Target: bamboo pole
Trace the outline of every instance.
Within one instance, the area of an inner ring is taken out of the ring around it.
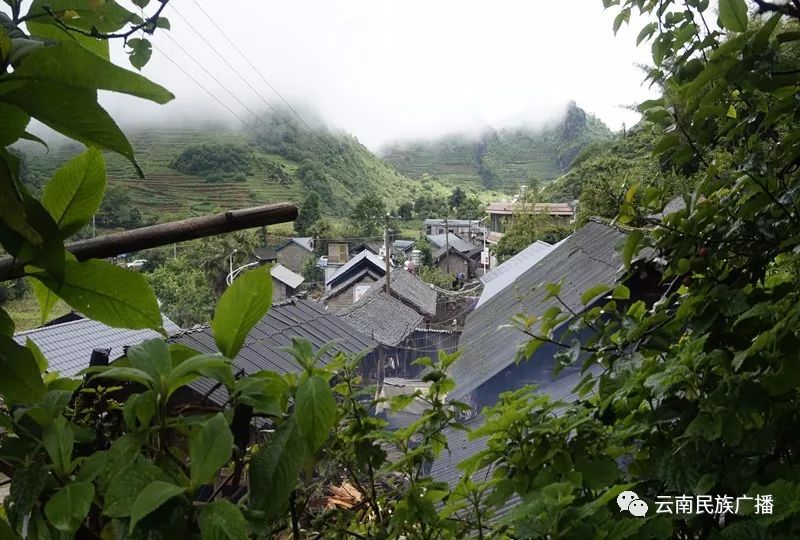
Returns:
[[[174,221],[73,242],[64,246],[80,261],[96,258],[107,258],[122,254],[240,230],[293,221],[297,218],[297,208],[291,203],[278,203],[270,205],[234,210],[218,214]],[[0,257],[0,282],[24,276],[24,271],[22,263],[10,256]]]

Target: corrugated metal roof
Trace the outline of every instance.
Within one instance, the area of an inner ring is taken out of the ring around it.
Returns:
[[[427,235],[428,240],[435,246],[439,248],[445,247],[447,243],[447,238],[449,235],[449,241],[450,247],[455,249],[463,253],[473,250],[476,246],[463,240],[459,237],[452,233],[447,234]]]
[[[304,277],[294,272],[279,263],[273,265],[270,270],[270,273],[273,278],[278,280],[292,288],[295,289],[306,280]]]
[[[429,218],[424,221],[424,226],[444,226],[446,221],[448,226],[459,227],[469,226],[478,222],[478,220],[447,219],[449,220],[435,218]]]
[[[554,246],[542,241],[537,241],[532,244],[485,275],[481,279],[485,286],[483,291],[477,304],[478,307],[497,294],[506,287],[510,285],[522,274],[538,262],[554,249]]]
[[[65,377],[72,377],[89,366],[89,360],[93,349],[98,348],[112,349],[108,360],[112,361],[122,356],[124,347],[136,345],[146,340],[163,337],[160,333],[150,330],[135,330],[114,328],[90,319],[83,318],[77,320],[21,332],[14,336],[15,341],[23,345],[29,337],[42,351],[49,364],[49,371],[59,373]],[[181,332],[181,328],[164,316],[164,329],[171,335]]]
[[[385,275],[385,263],[381,258],[368,250],[365,250],[352,258],[345,264],[338,269],[333,275],[326,279],[326,288],[335,287],[341,281],[348,279],[348,273],[357,266],[371,267],[377,270],[378,275]]]
[[[453,366],[451,373],[457,384],[456,388],[451,394],[451,398],[458,399],[470,393],[514,362],[518,346],[528,339],[517,329],[506,327],[512,317],[520,313],[531,315],[542,314],[548,307],[559,304],[556,298],[546,299],[545,284],[562,282],[560,298],[571,310],[580,311],[584,308],[579,296],[592,285],[615,283],[621,269],[621,258],[616,248],[624,241],[625,233],[614,227],[596,222],[589,222],[536,264],[518,277],[514,283],[484,303],[467,317],[460,345],[464,354]],[[536,332],[537,324],[531,330]]]
[[[293,337],[302,337],[308,339],[316,349],[334,341],[337,345],[323,361],[327,362],[336,351],[354,354],[370,352],[378,346],[377,342],[355,329],[341,318],[329,312],[320,304],[311,300],[293,299],[286,302],[273,305],[269,312],[253,328],[248,335],[244,345],[234,360],[235,369],[250,374],[265,370],[274,371],[278,373],[299,372],[300,368],[293,357],[282,348],[291,346]],[[204,353],[216,353],[217,349],[211,329],[207,327],[189,331],[172,338],[170,342],[182,344]],[[201,394],[207,392],[215,386],[214,381],[203,379],[189,385]],[[224,391],[218,390],[210,399],[217,400],[224,395]]]

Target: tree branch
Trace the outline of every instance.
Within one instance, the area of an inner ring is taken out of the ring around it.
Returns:
[[[73,27],[63,22],[59,17],[57,13],[48,6],[44,6],[44,10],[50,15],[58,26],[67,31],[99,39],[110,39],[121,38],[127,41],[129,37],[140,30],[144,31],[148,34],[153,34],[157,27],[157,21],[163,11],[166,7],[170,0],[159,0],[161,4],[157,11],[152,15],[139,24],[132,26],[124,32],[116,33],[101,33],[94,27],[89,31]]]

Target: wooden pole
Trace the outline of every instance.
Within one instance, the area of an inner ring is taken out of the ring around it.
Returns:
[[[235,231],[269,225],[294,221],[298,212],[296,207],[288,202],[229,211],[218,214],[165,223],[74,242],[64,247],[80,261],[96,258],[107,258],[122,254]],[[0,258],[0,282],[24,276],[23,265],[17,259],[8,256]]]
[[[390,283],[390,263],[389,240],[389,215],[388,212],[385,216],[384,239],[385,263],[385,289],[387,294],[391,294]]]

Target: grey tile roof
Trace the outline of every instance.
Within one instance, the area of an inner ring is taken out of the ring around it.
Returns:
[[[484,284],[484,289],[476,306],[479,306],[511,284],[521,275],[554,249],[554,246],[538,240],[519,253],[495,268],[480,279]]]
[[[416,242],[412,240],[396,240],[392,243],[395,250],[405,252],[414,247]]]
[[[420,315],[432,317],[436,315],[437,309],[437,292],[428,284],[415,277],[406,270],[396,269],[391,272],[390,279],[391,295],[417,311]],[[367,294],[374,289],[385,290],[385,279],[381,279],[372,286],[367,292]]]
[[[89,366],[89,360],[93,349],[98,348],[112,349],[108,358],[112,361],[123,355],[123,347],[136,345],[146,340],[163,337],[160,333],[150,330],[136,330],[113,328],[97,321],[85,318],[77,320],[21,332],[14,336],[15,341],[24,345],[29,337],[42,351],[49,363],[49,371],[59,373],[65,377],[72,377]],[[181,332],[181,328],[164,316],[164,329],[171,335]]]
[[[313,237],[293,237],[288,240],[281,245],[274,249],[276,252],[279,251],[288,245],[293,243],[299,246],[308,251],[313,251],[314,247]]]
[[[357,267],[362,267],[371,268],[380,275],[385,275],[385,264],[383,260],[375,254],[368,250],[364,250],[352,258],[345,264],[336,271],[333,275],[326,279],[326,287],[334,287],[344,280],[349,279],[349,273]]]
[[[427,235],[428,240],[435,246],[439,248],[445,247],[447,242],[447,237],[449,234],[449,243],[452,249],[453,247],[460,252],[468,252],[474,249],[476,246],[469,242],[464,241],[459,237],[452,233],[448,233],[448,235],[443,234],[431,235]]]
[[[275,304],[265,316],[253,328],[248,335],[244,345],[234,360],[235,367],[247,374],[265,370],[274,371],[278,373],[299,372],[300,368],[292,356],[282,349],[291,346],[293,337],[301,337],[309,340],[316,349],[333,341],[336,345],[324,361],[329,360],[336,351],[354,354],[372,351],[378,346],[377,342],[355,329],[341,318],[329,312],[320,304],[311,300],[293,299],[286,302]],[[217,351],[211,329],[207,326],[196,330],[191,330],[172,338],[170,342],[182,344],[204,353],[213,353]],[[203,394],[212,389],[216,383],[205,378],[189,385],[197,391]],[[215,400],[224,395],[223,391],[218,390],[210,399]]]
[[[424,317],[415,310],[394,297],[387,295],[380,286],[369,290],[354,304],[343,311],[341,317],[358,330],[371,337],[383,345],[396,346],[412,333],[423,322]]]
[[[649,218],[654,219],[661,220],[666,216],[671,214],[686,209],[686,203],[683,195],[678,195],[669,201],[662,210],[661,212],[655,213],[648,216]]]
[[[514,315],[521,313],[532,315],[542,314],[548,307],[559,304],[555,298],[546,299],[545,284],[563,282],[560,297],[572,310],[579,311],[583,308],[580,298],[583,291],[596,284],[613,284],[619,276],[622,266],[620,256],[616,248],[624,241],[625,233],[617,228],[597,222],[591,221],[568,238],[540,261],[517,278],[515,282],[487,301],[467,317],[460,345],[464,354],[453,366],[451,373],[457,384],[450,397],[460,399],[474,390],[514,362],[518,346],[526,340],[526,336],[518,330],[506,326]]]

